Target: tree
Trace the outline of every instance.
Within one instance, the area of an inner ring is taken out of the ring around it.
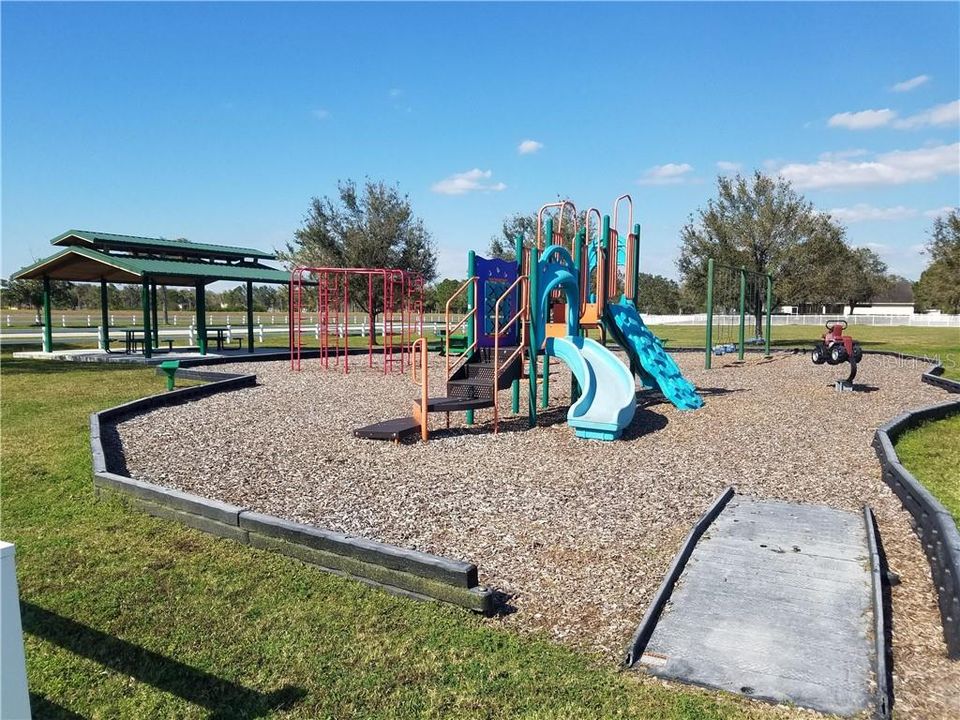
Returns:
[[[960,209],[954,208],[945,215],[938,217],[934,220],[926,250],[931,259],[930,263],[921,275],[915,289],[918,304],[924,308],[936,308],[946,313],[960,314]]]
[[[433,280],[436,274],[436,255],[432,239],[422,220],[414,215],[408,196],[401,195],[397,187],[389,186],[382,181],[366,181],[360,189],[353,180],[338,182],[337,198],[313,198],[302,226],[295,231],[293,240],[280,255],[281,259],[297,265],[312,266],[379,268],[394,268],[421,274],[425,282]],[[368,304],[367,281],[358,278],[355,287],[351,287],[351,299],[369,315],[371,337],[375,337],[376,317],[383,309],[382,285],[373,284],[373,303]]]
[[[821,307],[832,304],[841,304],[847,300],[844,280],[848,265],[852,264],[851,250],[846,241],[844,228],[835,223],[826,215],[818,215],[811,220],[807,237],[801,242],[794,245],[787,251],[781,274],[776,278],[775,287],[781,297],[790,298],[790,303],[802,307],[814,307],[818,313]]]
[[[43,306],[43,282],[39,280],[14,280],[7,283],[3,290],[3,296],[2,305],[9,307],[21,307],[26,306],[36,310],[39,316]],[[52,280],[50,284],[51,307],[66,308],[76,308],[76,297],[73,284],[67,281]]]
[[[638,280],[638,310],[643,314],[652,314],[656,315],[675,314],[681,312],[682,306],[680,290],[677,282],[659,275],[651,275],[640,272]]]
[[[877,296],[889,289],[891,282],[887,273],[887,265],[873,250],[863,247],[851,249],[849,260],[842,273],[841,278],[844,299],[849,308],[849,313],[854,314],[855,308],[859,305],[868,304]]]
[[[491,237],[488,249],[489,257],[508,260],[515,260],[515,240],[518,235],[522,235],[524,239],[524,247],[528,249],[534,246],[537,236],[538,210],[527,214],[521,213],[514,213],[503,220],[501,234]],[[574,233],[570,211],[565,208],[561,229],[565,242],[569,245]],[[543,216],[543,223],[548,217],[553,217],[555,229],[558,223],[557,219],[556,208],[552,208]],[[585,211],[579,211],[577,218],[577,227],[583,228],[585,220]],[[591,239],[595,238],[597,230],[592,230]]]
[[[705,209],[698,210],[696,221],[692,216],[681,232],[681,252],[677,264],[683,281],[685,297],[704,297],[707,259],[712,257],[719,263],[774,276],[777,290],[785,280],[793,288],[800,288],[804,271],[800,266],[811,267],[797,255],[797,246],[815,238],[824,244],[822,250],[843,242],[843,231],[830,217],[820,213],[783,178],[772,179],[757,170],[752,176],[717,177],[717,198],[709,200]],[[755,320],[757,334],[761,335],[764,298],[758,288],[746,301]]]
[[[430,312],[444,312],[448,301],[451,297],[462,285],[462,281],[448,278],[426,288],[425,297],[425,309]],[[455,299],[451,306],[451,311],[458,314],[466,313],[466,293],[464,292]]]

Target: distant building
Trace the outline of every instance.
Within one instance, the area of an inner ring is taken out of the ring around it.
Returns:
[[[782,306],[778,311],[785,314],[862,315],[911,315],[916,314],[912,283],[907,280],[900,280],[895,283],[885,292],[879,295],[869,303],[859,304],[854,307],[852,313],[849,305],[839,304],[817,305],[819,306],[805,305],[796,306],[786,305]],[[940,311],[932,311],[932,315]]]

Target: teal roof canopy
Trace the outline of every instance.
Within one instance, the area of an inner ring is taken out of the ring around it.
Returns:
[[[192,242],[187,240],[174,240],[80,230],[68,230],[50,241],[52,245],[82,247],[110,252],[158,255],[176,257],[232,260],[248,258],[255,259],[275,259],[275,255],[259,250],[233,246]]]

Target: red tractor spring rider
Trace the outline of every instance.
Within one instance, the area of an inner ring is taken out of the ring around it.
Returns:
[[[813,363],[818,365],[826,363],[830,365],[836,365],[849,361],[850,373],[846,380],[837,382],[838,389],[852,389],[852,383],[857,373],[857,366],[862,357],[862,350],[859,344],[855,342],[851,336],[843,334],[849,324],[844,320],[831,320],[826,323],[827,332],[814,348],[811,356]]]

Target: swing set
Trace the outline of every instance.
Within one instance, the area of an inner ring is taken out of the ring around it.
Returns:
[[[772,275],[716,263],[712,257],[707,261],[705,369],[711,369],[712,357],[737,352],[739,361],[744,359],[746,345],[764,345],[765,357],[770,357],[773,287]],[[746,319],[748,315],[756,319],[752,337],[747,338]]]

